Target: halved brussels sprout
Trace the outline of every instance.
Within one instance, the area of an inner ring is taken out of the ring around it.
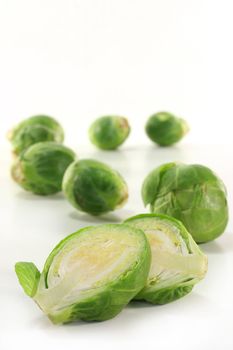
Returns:
[[[89,159],[84,159],[71,164],[66,171],[64,177],[62,186],[65,195],[68,200],[75,208],[93,215],[99,215],[114,210],[123,206],[128,198],[128,188],[126,183],[120,174],[105,164],[95,160]]]
[[[148,214],[143,214],[130,218],[125,221],[126,224],[144,231],[150,243],[152,254],[152,260],[149,275],[145,286],[135,298],[139,300],[143,299],[154,304],[162,304],[167,303],[182,297],[191,291],[194,285],[204,277],[207,269],[207,257],[203,254],[182,223],[170,217],[164,215]]]
[[[101,321],[109,319],[117,315],[130,300],[142,289],[146,282],[150,266],[151,256],[150,247],[145,235],[142,231],[126,225],[108,224],[100,226],[84,228],[68,236],[57,245],[48,257],[41,275],[34,263],[18,262],[15,267],[16,273],[25,293],[34,299],[34,300],[53,323],[66,323],[78,320],[93,321],[91,320]]]
[[[167,163],[153,170],[146,178],[142,187],[142,197],[145,205],[150,204],[150,212],[167,214],[176,218],[182,222],[197,243],[207,242],[216,238],[223,233],[228,221],[228,209],[226,189],[223,183],[220,179],[213,171],[206,167],[198,164],[188,165],[177,163]]]
[[[63,130],[61,126],[54,118],[44,115],[38,115],[26,119],[17,125],[14,129],[10,131],[8,137],[12,144],[14,153],[18,155],[32,145],[39,142],[46,141],[52,141],[62,143],[64,139],[64,134]]]
[[[118,116],[105,116],[97,119],[90,127],[89,132],[89,136],[92,143],[101,149],[107,150],[111,150],[115,149],[121,145],[125,141],[128,136],[130,132],[130,127],[128,122],[126,118]]]
[[[45,195],[52,194],[61,191],[62,181],[66,168],[76,159],[75,153],[70,149],[60,144],[53,142],[42,142],[33,145],[30,147],[18,157],[15,160],[12,167],[11,172],[13,179],[23,188],[36,194]]]
[[[185,134],[190,130],[187,123],[184,119],[178,118],[171,114],[167,112],[160,112],[151,116],[147,121],[145,129],[148,136],[151,140],[161,146],[169,146],[177,142],[182,139]]]

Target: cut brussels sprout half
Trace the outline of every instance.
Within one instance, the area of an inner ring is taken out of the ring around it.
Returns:
[[[189,127],[187,123],[184,119],[175,117],[175,116],[167,112],[160,112],[151,116],[147,121],[145,129],[148,136],[151,140],[161,146],[169,146],[181,140],[184,136],[189,131]]]
[[[98,161],[87,159],[77,161],[69,166],[65,173],[63,181],[63,190],[67,199],[75,208],[93,215],[99,215],[122,207],[128,199],[128,188],[126,183],[120,174],[107,165]]]
[[[130,132],[130,127],[128,121],[125,117],[117,116],[105,116],[99,118],[93,122],[89,129],[89,136],[92,143],[101,149],[107,150],[111,150],[115,149],[121,145],[125,141],[128,136]]]
[[[17,125],[14,129],[9,132],[8,137],[12,144],[14,153],[18,155],[24,151],[29,147],[34,144],[40,142],[48,141],[52,141],[62,143],[64,139],[64,132],[62,127],[54,118],[44,115],[38,115],[26,119]]]
[[[57,245],[48,257],[41,275],[33,263],[21,262],[16,263],[15,269],[20,283],[26,294],[33,298],[34,300],[53,323],[66,323],[78,320],[93,321],[91,320],[101,321],[109,319],[117,315],[122,309],[145,285],[150,267],[151,253],[148,241],[143,231],[126,225],[107,224],[102,226],[84,228],[68,236]]]
[[[191,291],[194,285],[204,277],[207,270],[207,257],[201,251],[191,236],[184,227],[182,223],[170,217],[164,215],[148,214],[143,214],[130,218],[125,221],[126,224],[144,231],[149,241],[152,253],[152,260],[149,275],[145,286],[134,299],[145,300],[154,304],[162,304],[167,303],[182,297]]]
[[[12,167],[11,172],[13,179],[24,189],[40,195],[49,195],[61,191],[62,181],[65,171],[70,164],[76,159],[75,153],[70,149],[60,144],[53,142],[42,142],[31,146],[17,158],[15,160]]]
[[[220,178],[210,169],[204,166],[196,164],[191,165],[187,165],[179,163],[168,163],[160,166],[152,171],[146,178],[142,187],[142,197],[145,205],[150,204],[151,212],[158,213],[162,213],[174,217],[183,222],[183,223],[196,242],[200,243],[207,242],[216,238],[223,233],[228,221],[228,209],[226,189]]]

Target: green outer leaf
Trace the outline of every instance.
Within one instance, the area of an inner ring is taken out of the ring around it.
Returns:
[[[118,116],[105,116],[97,119],[93,122],[89,129],[89,136],[92,143],[101,149],[108,150],[113,150],[120,146],[124,142],[128,136],[130,132],[130,127],[126,118]]]
[[[15,127],[9,134],[9,139],[11,142],[13,147],[14,153],[18,155],[24,151],[33,144],[44,141],[52,141],[62,143],[64,139],[64,133],[63,129],[59,123],[53,118],[45,115],[37,115],[24,120]]]
[[[206,272],[207,264],[207,258],[200,249],[186,229],[182,223],[174,218],[166,215],[160,214],[140,214],[126,220],[125,223],[131,225],[135,222],[149,218],[169,223],[174,226],[178,229],[181,236],[185,242],[188,250],[190,254],[194,254],[200,257],[199,261],[200,265],[200,270],[199,274],[194,277],[190,278],[186,278],[183,280],[177,280],[172,283],[172,285],[167,285],[163,287],[159,288],[156,282],[151,285],[146,286],[136,295],[134,299],[139,300],[145,300],[152,303],[157,304],[162,304],[170,302],[180,298],[190,292],[195,284],[201,280],[204,276]],[[143,230],[143,227],[136,226],[139,228]]]
[[[40,142],[29,147],[20,157],[16,159],[12,167],[12,177],[21,187],[36,194],[45,195],[56,193],[61,191],[63,177],[66,169],[76,158],[75,153],[69,148],[64,146],[64,145],[53,142]]]
[[[156,291],[156,293],[148,293],[146,297],[146,299],[144,296],[140,296],[140,293],[133,299],[138,300],[145,300],[153,304],[163,305],[181,298],[192,291],[194,285],[189,282],[185,283],[181,283],[178,287],[174,287],[174,286],[162,289]]]
[[[167,214],[176,218],[181,221],[192,235],[196,242],[200,243],[209,241],[214,239],[224,232],[226,226],[228,221],[228,209],[226,189],[223,183],[212,170],[204,166],[196,164],[190,165],[175,163],[173,167],[168,163],[153,170],[146,178],[143,184],[142,191],[142,196],[145,204],[150,204],[151,212]]]
[[[145,206],[152,203],[155,199],[160,188],[161,182],[161,180],[166,171],[176,166],[178,164],[174,162],[172,162],[160,166],[155,169],[149,173],[149,174],[145,179],[142,186],[142,192],[141,192],[143,200]]]
[[[17,262],[15,265],[15,271],[17,275],[19,282],[24,290],[24,291],[28,296],[33,297],[36,293],[40,277],[40,273],[36,266],[31,262]]]
[[[128,188],[126,183],[122,176],[116,171],[104,163],[90,159],[82,159],[84,160],[77,161],[70,165],[64,175],[62,187],[65,195],[69,202],[76,208],[92,215],[99,215],[114,210],[123,206],[128,198]]]
[[[109,319],[117,315],[123,308],[144,286],[148,275],[151,259],[151,253],[149,244],[143,231],[128,226],[123,224],[107,224],[96,227],[86,227],[68,236],[58,244],[50,254],[45,264],[41,277],[39,287],[34,299],[49,317],[53,323],[68,323],[80,319],[88,321],[94,320],[101,321]],[[51,289],[47,284],[47,275],[54,258],[64,247],[69,240],[83,234],[94,234],[97,229],[109,230],[109,235],[111,235],[111,230],[124,230],[126,234],[135,235],[135,239],[140,242],[140,251],[130,267],[115,279],[98,288],[88,290],[83,294],[81,299],[79,299],[71,305],[56,310],[53,308],[49,308],[44,304],[50,303],[50,299],[54,302],[54,296],[56,299],[56,287]]]

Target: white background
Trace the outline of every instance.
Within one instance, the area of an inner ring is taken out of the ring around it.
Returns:
[[[148,348],[167,349],[233,349],[233,237],[233,226],[231,221],[224,235],[214,242],[201,246],[209,257],[209,269],[206,279],[197,286],[191,294],[176,302],[160,307],[155,307],[142,304],[131,304],[115,319],[102,323],[85,324],[81,322],[71,326],[53,326],[30,299],[26,297],[17,282],[13,269],[14,263],[19,260],[34,261],[41,269],[48,254],[56,243],[66,235],[90,223],[119,222],[129,216],[145,211],[140,196],[140,187],[143,179],[149,170],[164,162],[176,160],[206,164],[218,173],[228,187],[230,212],[233,204],[232,125],[232,61],[232,1],[222,0],[70,0],[0,0],[0,212],[0,349],[91,349]],[[6,131],[22,119],[38,113],[48,114],[57,118],[66,130],[66,144],[74,148],[80,157],[93,157],[109,163],[123,174],[129,184],[130,196],[129,202],[123,209],[98,219],[76,212],[64,199],[62,194],[41,198],[22,191],[9,177],[10,158],[10,148],[5,139]],[[133,128],[130,137],[120,150],[115,152],[100,152],[90,145],[86,133],[90,122],[98,116],[106,114],[118,114],[127,116]],[[168,110],[188,120],[192,130],[183,141],[171,148],[161,149],[151,144],[144,132],[144,124],[149,115],[160,110]]]

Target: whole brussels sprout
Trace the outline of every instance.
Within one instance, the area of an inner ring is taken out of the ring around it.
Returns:
[[[188,132],[189,128],[187,123],[184,119],[178,118],[171,114],[167,112],[160,112],[151,116],[147,121],[145,129],[148,136],[151,140],[161,146],[169,146],[177,142],[182,139],[184,135]]]
[[[23,188],[36,194],[47,195],[61,191],[62,181],[66,169],[76,158],[75,153],[70,149],[60,144],[53,142],[43,142],[35,144],[30,147],[18,157],[15,160],[12,167],[11,172],[13,179]]]
[[[17,276],[26,294],[34,300],[53,323],[66,323],[78,320],[93,321],[102,321],[112,318],[118,314],[123,308],[145,285],[149,271],[151,258],[150,247],[145,235],[142,231],[126,225],[108,224],[100,226],[84,228],[68,236],[59,243],[50,254],[45,263],[44,268],[41,274],[34,264],[30,262],[18,262],[15,266]]]
[[[70,165],[66,171],[64,176],[62,188],[67,199],[75,208],[93,215],[99,215],[113,210],[122,207],[128,199],[128,188],[126,183],[120,174],[102,162],[90,159],[86,159],[77,161]]]
[[[188,165],[177,163],[168,163],[158,167],[147,176],[142,187],[142,197],[145,205],[150,204],[151,212],[158,213],[163,213],[176,218],[183,222],[183,223],[196,242],[200,243],[210,241],[216,238],[223,233],[228,221],[228,209],[226,189],[223,183],[213,171],[206,167],[198,164]]]
[[[130,127],[128,122],[126,118],[118,116],[105,116],[99,118],[90,126],[89,131],[89,136],[92,143],[101,149],[107,150],[111,150],[115,149],[121,145],[125,141],[128,136],[130,132]]]
[[[37,115],[24,120],[20,123],[9,133],[8,137],[12,144],[14,153],[18,155],[24,151],[33,144],[44,141],[52,141],[62,143],[64,139],[64,133],[62,128],[60,124],[53,118],[48,116],[42,115]]]
[[[144,231],[150,243],[152,254],[152,258],[150,270],[148,278],[144,288],[134,298],[139,300],[143,299],[154,304],[164,304],[173,301],[182,297],[191,291],[194,285],[204,277],[207,269],[207,257],[201,251],[191,236],[185,228],[182,223],[175,219],[165,215],[147,214],[143,214],[131,218],[125,221],[126,224]]]

